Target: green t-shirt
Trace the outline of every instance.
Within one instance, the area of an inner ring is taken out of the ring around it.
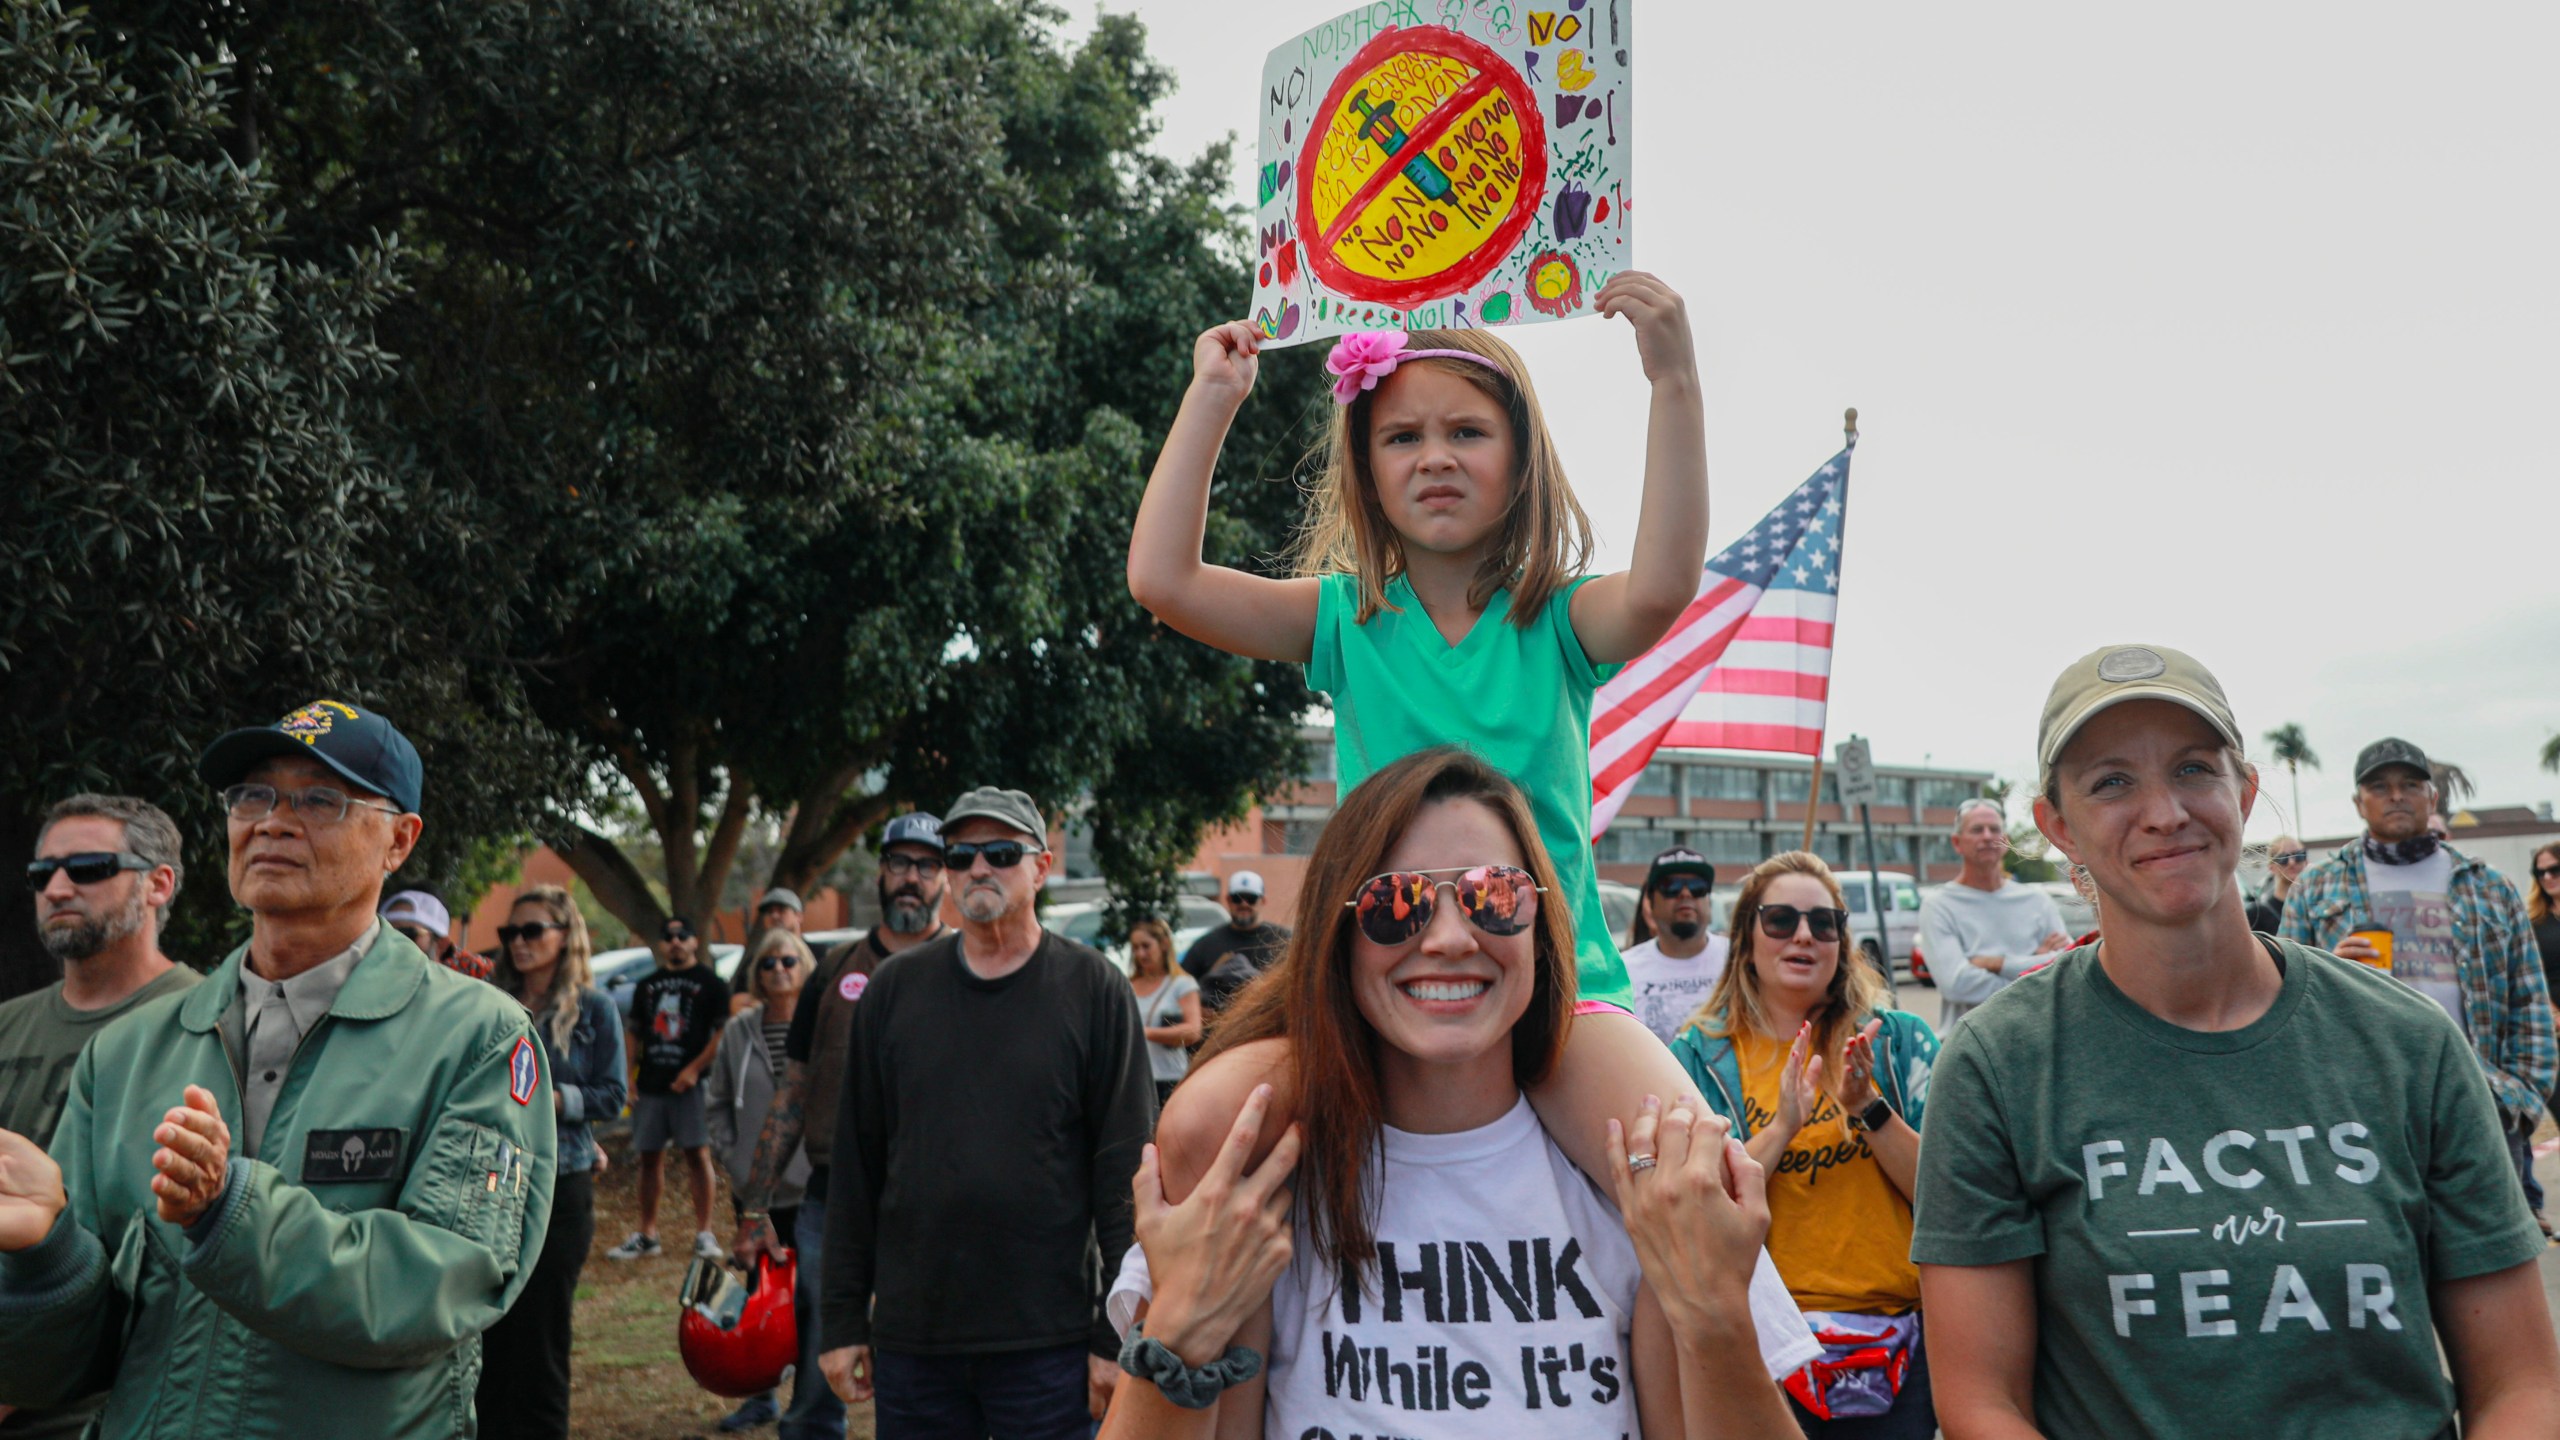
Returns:
[[[1633,1005],[1626,971],[1603,917],[1591,842],[1590,715],[1593,694],[1619,667],[1591,663],[1570,623],[1570,602],[1582,579],[1558,591],[1536,623],[1524,629],[1508,623],[1510,592],[1498,589],[1462,643],[1449,646],[1401,574],[1384,588],[1389,607],[1358,625],[1357,577],[1335,573],[1322,580],[1308,683],[1333,698],[1339,793],[1346,794],[1376,770],[1430,745],[1457,744],[1477,753],[1513,779],[1528,798],[1574,919],[1579,998]]]
[[[2034,1400],[2038,1428],[2056,1438],[2219,1435],[2391,1440],[2453,1435],[2454,1396],[2438,1362],[2429,1286],[2510,1268],[2539,1256],[2545,1244],[2526,1207],[2478,1060],[2441,1008],[2385,974],[2290,942],[2279,944],[2284,988],[2267,1014],[2241,1030],[2206,1034],[2171,1025],[2136,1006],[2107,977],[2093,947],[2074,950],[1975,1011],[1938,1057],[1919,1167],[1913,1259],[1922,1264],[1989,1265],[2033,1257],[2038,1308]]]
[[[192,987],[203,978],[195,970],[179,964],[113,1005],[93,1010],[76,1009],[65,1002],[61,983],[0,1005],[0,1127],[23,1135],[49,1148],[68,1093],[71,1068],[85,1044],[103,1027],[153,999]]]

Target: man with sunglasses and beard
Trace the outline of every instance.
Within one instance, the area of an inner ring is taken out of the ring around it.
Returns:
[[[1237,991],[1285,953],[1291,934],[1287,927],[1261,920],[1261,909],[1266,897],[1266,883],[1256,871],[1242,870],[1229,877],[1225,900],[1231,924],[1210,929],[1194,941],[1181,962],[1183,970],[1201,985],[1202,1008],[1212,1014],[1221,1011]]]
[[[1043,929],[1034,902],[1052,863],[1041,809],[1020,791],[984,788],[964,794],[944,818],[944,855],[961,923],[958,933],[900,953],[875,972],[856,1012],[832,1147],[821,1305],[823,1374],[846,1401],[874,1400],[879,1440],[967,1435],[1002,1440],[1085,1440],[1107,1406],[1121,1347],[1101,1308],[1097,1255],[1124,1256],[1133,1240],[1132,1179],[1154,1122],[1154,1092],[1146,1047],[1125,979],[1098,952]]]
[[[831,1154],[846,1054],[852,1041],[853,1015],[875,972],[890,957],[942,937],[945,888],[941,823],[930,813],[912,812],[890,819],[881,838],[877,890],[883,920],[863,937],[840,946],[824,958],[799,997],[785,1044],[785,1073],[761,1130],[749,1172],[737,1195],[743,1215],[732,1248],[741,1263],[752,1269],[755,1253],[797,1250],[798,1291],[795,1300],[802,1372],[815,1375],[819,1352],[819,1285],[824,1256]],[[841,1440],[846,1422],[843,1402],[827,1384],[798,1386],[793,1406],[780,1420],[781,1440]],[[804,1142],[810,1169],[789,1237],[778,1234],[770,1214],[778,1173]]]
[[[183,880],[182,839],[170,817],[153,805],[131,797],[81,793],[49,808],[27,874],[42,945],[65,966],[61,982],[0,1005],[0,1126],[50,1148],[69,1088],[72,1067],[85,1043],[102,1028],[153,999],[194,986],[202,977],[162,955],[157,937]],[[105,1399],[99,1395],[39,1412],[0,1410],[0,1437],[78,1436]]]
[[[1649,865],[1634,931],[1624,952],[1637,1016],[1668,1045],[1714,987],[1725,967],[1730,941],[1711,932],[1709,903],[1716,871],[1702,854],[1682,846],[1659,853]]]

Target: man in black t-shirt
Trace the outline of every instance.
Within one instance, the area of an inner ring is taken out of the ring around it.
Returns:
[[[636,1073],[632,1087],[634,1148],[639,1158],[640,1229],[605,1254],[612,1260],[635,1260],[659,1254],[658,1209],[663,1188],[665,1152],[670,1144],[683,1149],[697,1223],[693,1252],[717,1260],[724,1252],[710,1229],[713,1184],[704,1093],[698,1082],[714,1057],[728,1013],[727,987],[700,958],[700,942],[688,918],[674,915],[662,925],[659,967],[635,987],[627,1042]]]
[[[1235,992],[1262,970],[1279,959],[1292,933],[1286,927],[1261,921],[1261,907],[1267,893],[1263,879],[1255,871],[1237,871],[1228,881],[1226,898],[1230,925],[1211,929],[1196,940],[1182,959],[1183,969],[1202,985],[1202,1008],[1213,1013],[1222,1009]]]
[[[847,1401],[874,1400],[879,1435],[985,1435],[992,1414],[1010,1417],[998,1434],[1083,1436],[1102,1414],[1117,1375],[1118,1339],[1101,1308],[1102,1284],[1133,1241],[1131,1182],[1154,1120],[1154,1093],[1145,1043],[1125,978],[1095,951],[1044,930],[1032,903],[1051,862],[1044,816],[1020,791],[980,789],[963,796],[944,819],[944,856],[961,932],[897,954],[877,969],[855,1010],[831,1161],[821,1297],[822,1373]]]

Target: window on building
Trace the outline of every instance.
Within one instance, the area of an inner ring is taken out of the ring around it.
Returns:
[[[1904,807],[1910,804],[1912,789],[1912,780],[1905,776],[1878,776],[1878,788],[1877,805],[1884,806]]]
[[[1299,777],[1302,781],[1310,783],[1331,783],[1337,780],[1335,741],[1329,737],[1308,741],[1306,759]]]
[[[1663,832],[1619,824],[1595,838],[1595,859],[1601,863],[1644,863],[1669,845],[1671,836]]]
[[[1919,799],[1921,807],[1951,809],[1979,793],[1979,786],[1975,782],[1959,779],[1932,778],[1919,781]]]
[[[1675,766],[1665,761],[1656,761],[1646,765],[1636,780],[1633,793],[1639,796],[1671,797],[1675,794]]]
[[[1757,864],[1766,854],[1760,838],[1754,831],[1716,829],[1693,832],[1691,845],[1711,862],[1721,867],[1728,865],[1748,866]]]
[[[1324,827],[1324,821],[1291,820],[1283,822],[1284,842],[1282,853],[1293,855],[1311,855]]]
[[[1810,769],[1779,769],[1772,772],[1773,798],[1780,804],[1804,804],[1810,789]],[[1836,774],[1826,769],[1822,783],[1822,804],[1835,806],[1839,803]]]
[[[1762,799],[1761,780],[1763,771],[1749,766],[1710,764],[1691,766],[1691,795],[1693,799],[1756,801]]]

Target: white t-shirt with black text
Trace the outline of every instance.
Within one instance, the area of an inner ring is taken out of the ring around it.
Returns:
[[[1485,1436],[1632,1436],[1638,1430],[1629,1362],[1631,1317],[1640,1276],[1635,1251],[1616,1210],[1553,1143],[1524,1097],[1496,1123],[1455,1134],[1416,1134],[1385,1128],[1376,1229],[1378,1265],[1357,1284],[1321,1267],[1301,1213],[1294,1260],[1274,1289],[1264,1436],[1393,1436],[1405,1440],[1481,1440]],[[1797,1369],[1820,1353],[1764,1251],[1752,1280],[1751,1302],[1764,1362],[1773,1378]]]
[[[1705,999],[1725,969],[1730,943],[1726,935],[1710,933],[1701,952],[1685,959],[1665,955],[1660,949],[1658,936],[1623,951],[1636,1016],[1668,1044]]]
[[[2366,856],[2367,885],[2374,924],[2392,931],[2391,973],[2432,999],[2470,1036],[2460,985],[2449,895],[2453,856],[2440,847],[2426,859],[2409,866],[2385,864]]]

